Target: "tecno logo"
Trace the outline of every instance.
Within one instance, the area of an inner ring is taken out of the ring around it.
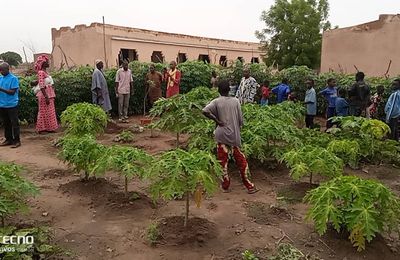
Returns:
[[[9,244],[14,245],[23,244],[27,244],[29,245],[34,244],[34,237],[32,236],[17,236],[13,235],[15,236],[1,236],[0,239],[1,243],[5,245]]]

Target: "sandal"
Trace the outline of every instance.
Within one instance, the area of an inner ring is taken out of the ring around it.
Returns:
[[[8,146],[12,145],[12,142],[8,140],[3,141],[1,144],[0,142],[0,146]]]
[[[250,194],[254,194],[258,192],[260,190],[256,188],[251,188],[253,189],[249,189],[247,193]]]

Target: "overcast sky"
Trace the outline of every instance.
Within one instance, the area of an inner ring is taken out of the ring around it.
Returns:
[[[93,22],[101,22],[101,17],[105,15],[106,23],[118,25],[194,35],[246,41],[257,41],[254,32],[264,27],[259,18],[262,11],[268,9],[275,0],[203,0],[199,1],[179,0],[172,1],[152,0],[67,0],[43,0],[39,1],[25,0],[15,0],[2,3],[1,19],[6,22],[2,28],[2,35],[0,41],[0,53],[11,50],[22,54],[22,47],[25,46],[29,60],[32,53],[28,50],[33,48],[37,52],[51,52],[51,28],[58,28],[64,26],[73,26],[79,24],[89,24]],[[391,14],[400,13],[400,0],[330,0],[330,20],[332,24],[341,27],[346,27],[378,19],[379,14]]]

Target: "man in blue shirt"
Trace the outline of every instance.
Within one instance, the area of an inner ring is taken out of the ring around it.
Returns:
[[[333,124],[331,120],[331,118],[335,116],[335,111],[337,94],[336,81],[335,79],[332,78],[328,79],[327,84],[328,86],[323,90],[318,93],[322,95],[326,98],[328,102],[328,106],[326,114],[327,121],[326,124],[326,128],[327,130],[333,126]]]
[[[277,94],[277,103],[281,103],[286,100],[291,91],[289,85],[288,86],[288,81],[285,77],[282,81],[282,83],[277,86],[276,87],[272,89],[272,94],[273,92],[276,96]]]
[[[391,131],[391,139],[398,141],[399,139],[399,130],[398,128],[400,116],[400,79],[396,79],[392,84],[392,87],[394,91],[390,96],[385,107],[386,118],[386,122],[389,124]]]
[[[306,83],[308,90],[306,91],[304,104],[306,105],[306,116],[305,120],[307,129],[308,128],[312,128],[314,124],[314,118],[316,114],[317,110],[317,106],[316,93],[314,87],[314,80],[309,78],[306,82]]]
[[[0,78],[0,115],[3,120],[5,137],[5,141],[0,144],[0,146],[10,146],[13,148],[17,148],[21,146],[20,139],[20,130],[18,117],[19,87],[19,83],[18,78],[8,71],[10,67],[8,63],[4,62],[0,64],[0,74],[2,75]]]

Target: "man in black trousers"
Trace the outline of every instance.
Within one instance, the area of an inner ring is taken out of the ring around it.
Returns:
[[[10,67],[8,63],[2,62],[0,65],[0,115],[2,119],[4,127],[5,139],[0,145],[1,146],[11,146],[11,148],[17,148],[21,146],[20,137],[20,131],[18,115],[19,91],[19,83],[18,78],[9,71]]]

